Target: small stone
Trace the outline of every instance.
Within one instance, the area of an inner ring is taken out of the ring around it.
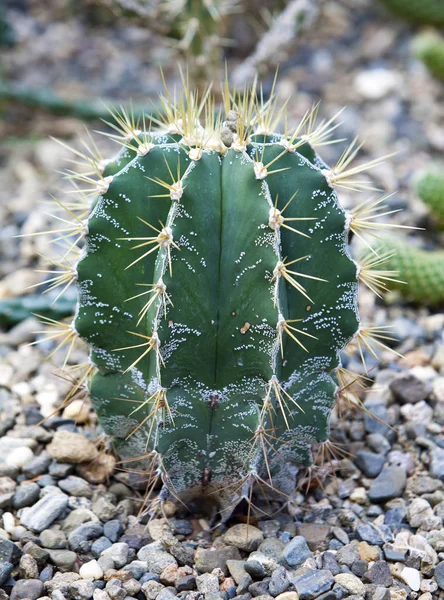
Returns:
[[[264,538],[261,530],[251,525],[243,524],[238,524],[231,527],[224,535],[224,543],[228,546],[233,546],[243,551],[250,552],[256,550]]]
[[[371,484],[368,495],[371,502],[378,503],[382,503],[401,496],[406,486],[406,476],[405,472],[402,468],[395,466],[386,466],[381,472],[375,480]]]
[[[195,568],[201,573],[211,572],[214,568],[220,568],[226,575],[228,574],[227,563],[228,560],[240,560],[241,558],[238,548],[231,546],[223,548],[220,548],[209,550],[199,548],[195,555]]]
[[[297,592],[293,591],[289,591],[278,595],[275,600],[299,600],[299,596]]]
[[[393,584],[393,580],[390,569],[388,563],[384,561],[378,560],[370,567],[366,574],[366,580],[370,583],[382,586],[389,587]]]
[[[368,100],[380,100],[389,94],[390,94],[396,91],[402,83],[401,75],[397,72],[381,67],[379,67],[360,71],[355,77],[354,84],[357,91],[361,96]]]
[[[435,568],[434,576],[436,581],[438,585],[441,590],[444,590],[444,561],[441,561]]]
[[[49,550],[49,555],[52,562],[62,571],[69,571],[76,561],[77,557],[76,553],[68,550]]]
[[[93,597],[94,591],[94,587],[91,581],[78,580],[71,583],[68,589],[69,597],[73,600],[89,600]]]
[[[358,467],[364,474],[367,477],[374,478],[378,476],[382,469],[385,461],[385,456],[382,454],[376,454],[372,452],[362,450],[356,453],[355,463]]]
[[[117,541],[123,532],[123,527],[121,521],[114,519],[109,521],[104,524],[104,535],[112,542],[117,542]]]
[[[5,463],[10,466],[13,466],[21,470],[24,466],[32,461],[34,457],[33,451],[28,447],[20,447],[13,450],[7,455],[5,459]]]
[[[326,550],[328,546],[328,542],[331,536],[331,527],[323,524],[311,523],[303,523],[297,527],[298,534],[304,538],[308,546],[311,551],[322,550]]]
[[[436,447],[431,450],[430,455],[430,475],[435,478],[439,479],[444,482],[444,449],[440,448],[441,447]]]
[[[408,476],[412,475],[414,471],[415,465],[413,458],[411,454],[407,452],[402,452],[399,450],[393,450],[387,455],[387,459],[390,466],[397,466],[401,468],[405,471]]]
[[[415,498],[408,507],[407,516],[409,523],[412,527],[417,528],[421,526],[424,521],[429,518],[434,516],[433,510],[428,502],[423,498]]]
[[[51,458],[46,452],[42,452],[39,456],[36,456],[28,463],[22,468],[22,472],[27,478],[31,479],[43,474],[47,472],[48,469],[51,462]]]
[[[22,554],[22,550],[13,542],[2,538],[0,538],[0,561],[3,561],[11,563],[15,565],[18,563]]]
[[[43,546],[50,549],[63,549],[67,547],[67,541],[66,534],[62,531],[58,529],[46,529],[41,532],[39,536]]]
[[[85,563],[80,567],[79,572],[80,577],[85,580],[99,580],[103,578],[103,572],[96,560],[92,560],[86,563]]]
[[[415,592],[419,591],[421,582],[420,573],[418,570],[410,567],[404,567],[402,570],[400,575],[403,581]]]
[[[103,534],[103,527],[99,521],[91,521],[79,526],[70,533],[68,537],[69,546],[72,550],[77,552],[81,551],[85,552],[89,551],[91,544],[91,540],[97,539],[99,537]]]
[[[21,523],[28,529],[38,533],[46,529],[62,514],[66,507],[68,502],[68,498],[65,494],[61,493],[59,494],[47,495],[40,499],[34,506],[23,509],[21,516]]]
[[[415,404],[426,399],[432,390],[430,383],[427,382],[420,379],[408,371],[397,376],[390,382],[389,387],[395,397],[396,400],[403,404]]]
[[[92,494],[91,486],[82,478],[71,475],[66,478],[59,481],[58,484],[61,489],[68,494],[79,497],[83,497],[90,498]]]
[[[106,555],[110,556],[113,560],[115,564],[116,568],[120,569],[122,567],[127,564],[128,554],[129,549],[127,543],[115,543],[109,548],[108,548],[102,552],[102,556]]]
[[[38,501],[40,494],[40,488],[38,484],[34,483],[30,483],[26,484],[23,484],[16,488],[13,499],[13,507],[17,509],[30,506]]]
[[[19,566],[19,577],[25,579],[37,579],[39,576],[39,571],[38,567],[37,562],[30,554],[23,554],[20,559]]]
[[[209,573],[203,573],[196,578],[196,583],[198,591],[203,594],[218,593],[219,591],[219,581],[217,576]]]
[[[267,556],[274,559],[278,562],[286,545],[282,540],[275,538],[267,538],[259,545],[258,551]]]
[[[311,570],[303,575],[292,579],[292,582],[300,599],[301,600],[312,600],[321,594],[330,590],[332,587],[335,581],[330,571],[324,570]]]
[[[393,537],[391,530],[386,525],[382,525],[377,528],[370,523],[364,523],[366,524],[360,525],[356,528],[356,532],[358,537],[361,541],[365,541],[372,545],[382,546],[386,541],[390,541]]]
[[[112,543],[107,537],[103,536],[93,542],[91,546],[91,551],[93,555],[97,558],[101,556],[103,552],[112,546]]]
[[[117,515],[118,511],[117,507],[104,495],[99,495],[93,502],[92,506],[92,510],[97,517],[103,522],[111,520]]]
[[[142,586],[142,591],[145,596],[147,600],[155,600],[159,594],[164,588],[164,587],[161,583],[154,580],[150,580],[143,583]]]
[[[27,580],[23,579],[17,581],[14,586],[11,592],[10,600],[39,600],[43,595],[43,583],[38,579],[29,579]]]
[[[98,452],[94,444],[82,435],[64,430],[59,430],[55,432],[52,442],[47,447],[48,453],[57,461],[77,464],[82,462],[91,461],[97,457]]]
[[[164,551],[155,550],[150,553],[146,555],[147,567],[148,571],[155,574],[160,575],[165,568],[166,567],[171,564],[177,565],[176,559],[170,554]]]
[[[193,575],[187,575],[177,579],[176,582],[175,586],[178,592],[187,591],[196,589],[196,577]]]
[[[334,577],[335,582],[343,587],[351,594],[355,594],[361,596],[365,596],[365,586],[359,578],[354,575],[350,573],[340,573]]]
[[[31,555],[36,561],[38,565],[39,569],[43,568],[48,560],[49,559],[49,555],[48,551],[42,548],[33,542],[30,541],[25,544],[23,548],[23,553]]]
[[[110,454],[100,453],[93,461],[81,463],[77,465],[76,470],[77,474],[93,484],[99,484],[107,482],[114,472],[116,463],[116,458]]]
[[[287,577],[287,573],[285,567],[279,567],[273,571],[271,579],[269,583],[269,590],[270,594],[274,597],[282,593],[287,590],[290,585],[290,582]]]
[[[361,558],[367,562],[371,562],[379,560],[380,556],[379,550],[377,546],[373,546],[364,541],[360,541],[357,547],[358,552]]]
[[[11,563],[6,561],[1,560],[3,561],[0,561],[0,586],[4,584],[9,578],[14,567],[15,566]]]
[[[244,568],[245,562],[244,560],[227,560],[226,563],[229,573],[234,580],[237,585],[239,584],[246,572]]]
[[[302,536],[295,536],[285,547],[282,553],[282,555],[285,560],[290,567],[296,567],[301,565],[307,558],[311,556],[311,552],[305,540]]]
[[[63,418],[74,419],[77,424],[83,424],[89,420],[90,413],[90,409],[87,403],[82,399],[77,400],[73,400],[67,405],[62,414]]]
[[[70,514],[63,520],[62,524],[62,528],[65,532],[69,533],[73,531],[79,527],[83,524],[93,521],[98,522],[99,520],[94,514],[91,510],[83,508],[78,508],[73,510],[72,510]]]

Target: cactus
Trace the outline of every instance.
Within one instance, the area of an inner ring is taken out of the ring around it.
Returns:
[[[429,208],[436,223],[439,228],[444,228],[444,177],[438,168],[433,168],[422,171],[417,178],[415,186],[417,194],[421,199]]]
[[[415,56],[423,62],[434,76],[440,80],[444,80],[444,38],[436,32],[432,31],[426,31],[417,35],[414,39],[412,48]]]
[[[316,147],[326,144],[335,126],[331,120],[314,127],[315,110],[309,111],[294,130],[275,134],[274,127],[281,117],[273,97],[267,103],[257,99],[254,89],[237,95],[224,88],[225,121],[214,113],[214,100],[207,93],[202,100],[186,89],[175,103],[167,93],[156,132],[126,115],[115,115],[122,150],[110,163],[75,151],[89,166],[84,174],[69,173],[76,185],[87,184],[79,198],[64,207],[74,223],[56,232],[70,246],[59,261],[61,282],[72,277],[71,267],[62,265],[81,238],[86,240],[76,267],[79,302],[73,324],[49,324],[60,346],[70,347],[77,335],[91,347],[90,359],[78,381],[88,381],[92,403],[106,433],[113,438],[117,452],[135,468],[148,472],[153,486],[159,474],[164,484],[161,501],[169,494],[185,502],[203,494],[217,502],[225,518],[240,499],[248,499],[255,482],[286,494],[293,490],[298,469],[310,464],[313,446],[328,439],[330,414],[345,376],[338,356],[351,340],[362,355],[384,344],[385,329],[360,326],[357,304],[359,282],[378,288],[388,275],[378,275],[370,264],[360,268],[349,255],[348,237],[351,229],[356,235],[376,234],[379,201],[365,202],[350,214],[340,206],[335,187],[357,190],[374,189],[359,174],[380,161],[349,167],[359,148],[355,140],[332,169],[317,154]]]
[[[378,253],[387,255],[383,269],[390,269],[397,272],[397,278],[389,281],[387,287],[392,290],[396,290],[404,297],[413,302],[433,306],[439,305],[444,302],[444,251],[427,251],[416,248],[407,241],[384,238],[376,249]]]
[[[380,0],[386,7],[394,13],[416,24],[444,25],[444,3],[440,0]]]

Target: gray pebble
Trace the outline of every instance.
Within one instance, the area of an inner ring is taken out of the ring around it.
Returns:
[[[97,559],[104,551],[112,546],[112,542],[106,537],[103,536],[95,540],[91,546],[91,552]]]
[[[269,585],[269,591],[272,596],[276,596],[282,593],[287,590],[290,585],[290,583],[287,577],[287,573],[285,567],[279,567],[273,571]]]
[[[22,554],[22,550],[12,541],[0,538],[0,561],[3,561],[11,563],[14,565],[18,563]]]
[[[74,551],[79,552],[89,552],[91,545],[91,541],[100,537],[103,533],[103,528],[102,524],[96,521],[90,521],[92,522],[82,524],[71,532],[68,537],[69,547]]]
[[[128,559],[128,551],[129,549],[127,543],[117,543],[113,544],[102,552],[102,555],[110,556],[113,560],[117,569],[121,568],[127,563]]]
[[[311,556],[311,552],[304,537],[300,536],[295,536],[285,547],[282,553],[282,556],[290,567],[296,567],[302,564],[307,558]]]
[[[74,465],[65,463],[60,463],[53,460],[49,467],[49,473],[52,477],[57,478],[65,478],[71,474],[74,470]]]
[[[436,582],[441,590],[444,590],[444,561],[441,561],[435,568],[434,577],[436,581]]]
[[[10,576],[14,566],[12,563],[5,561],[1,560],[3,561],[0,561],[0,587],[4,582],[8,580]]]
[[[112,542],[117,542],[119,538],[123,532],[123,527],[121,521],[114,519],[109,521],[104,524],[104,535]]]
[[[39,500],[40,491],[40,487],[35,483],[30,483],[24,484],[16,488],[13,499],[13,507],[17,509],[30,506],[35,503]]]
[[[63,549],[67,547],[67,540],[65,532],[58,529],[46,529],[41,532],[39,536],[43,546],[50,549]]]
[[[393,580],[388,563],[384,561],[376,561],[369,569],[365,577],[365,581],[380,586],[389,587],[393,584]]]
[[[74,564],[77,558],[76,553],[69,550],[49,550],[49,555],[51,560],[60,570],[65,571],[69,571]]]
[[[83,580],[79,580],[71,583],[68,588],[69,598],[72,600],[90,600],[93,596],[94,590],[94,586],[92,582]]]
[[[30,530],[38,533],[46,529],[58,518],[59,518],[67,506],[68,498],[65,494],[59,493],[61,494],[48,495],[40,499],[34,506],[24,509],[21,515],[21,523]]]
[[[377,477],[381,471],[385,461],[385,456],[382,454],[377,454],[372,452],[366,451],[360,451],[356,453],[355,463],[359,468],[365,476],[372,478]]]
[[[22,468],[22,473],[28,478],[33,478],[46,473],[52,460],[49,454],[43,451],[40,455],[35,457],[28,463]]]
[[[61,489],[68,494],[73,496],[90,498],[92,495],[92,490],[90,485],[83,479],[73,475],[71,475],[66,478],[59,481],[58,484]]]
[[[420,379],[411,373],[406,372],[397,376],[389,385],[389,387],[393,394],[396,400],[403,404],[415,404],[426,399],[432,390],[431,385],[427,382]]]
[[[10,600],[37,600],[43,596],[43,582],[38,579],[29,579],[27,580],[23,579],[16,582],[14,586],[10,596]]]
[[[299,596],[300,600],[312,600],[321,594],[330,590],[333,586],[335,582],[332,573],[327,570],[312,570],[301,576],[292,578],[292,582]]]
[[[376,503],[382,503],[401,496],[406,486],[406,474],[403,468],[395,466],[386,466],[371,484],[368,494],[370,501]]]

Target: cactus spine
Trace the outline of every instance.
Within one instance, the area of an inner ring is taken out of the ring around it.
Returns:
[[[186,88],[176,104],[166,94],[158,132],[151,132],[144,123],[134,123],[127,114],[115,115],[120,131],[114,136],[124,147],[111,162],[85,156],[88,166],[87,174],[73,175],[75,183],[87,184],[77,206],[68,205],[75,222],[59,235],[86,239],[76,271],[79,301],[75,318],[63,335],[68,343],[75,334],[88,343],[92,353],[82,378],[89,377],[91,399],[105,432],[113,438],[118,454],[142,469],[152,468],[153,481],[160,474],[167,492],[184,500],[207,493],[218,501],[225,515],[242,497],[247,498],[255,481],[286,493],[293,491],[297,470],[311,461],[312,446],[328,439],[329,417],[342,381],[339,354],[351,340],[363,352],[383,342],[381,331],[360,327],[357,304],[359,281],[370,284],[369,272],[351,260],[348,243],[350,229],[362,236],[379,228],[366,222],[366,211],[378,215],[378,201],[347,215],[339,202],[334,187],[358,190],[372,189],[359,174],[378,160],[354,169],[349,165],[359,149],[355,140],[333,169],[326,166],[314,148],[327,143],[334,127],[331,120],[314,127],[315,110],[306,114],[296,129],[274,134],[274,127],[281,117],[274,98],[265,103],[258,101],[255,91],[233,94],[224,88],[225,122],[215,114],[213,99],[206,93],[202,102]],[[93,208],[85,219],[85,197]]]

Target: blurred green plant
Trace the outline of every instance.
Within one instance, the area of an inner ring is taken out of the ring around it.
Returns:
[[[444,80],[444,38],[438,33],[434,31],[425,31],[420,33],[414,38],[412,48],[414,55],[423,62],[434,76],[439,79]]]
[[[444,4],[443,0],[380,0],[389,10],[403,18],[408,20],[415,24],[421,24],[440,25],[444,24]]]

